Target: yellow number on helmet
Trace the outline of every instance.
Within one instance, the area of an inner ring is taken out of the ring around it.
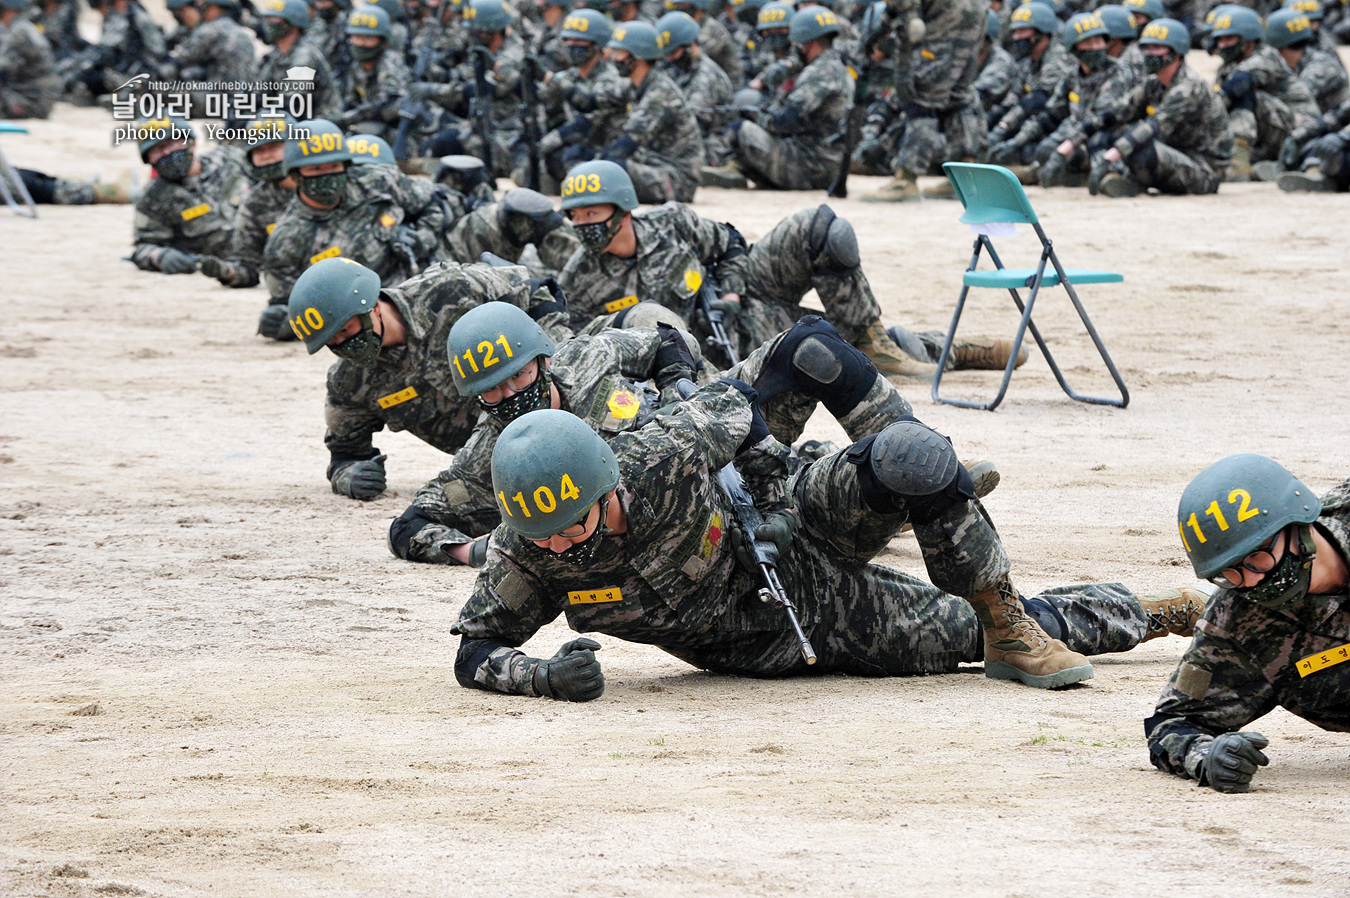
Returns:
[[[593,173],[586,176],[586,182],[585,191],[590,192],[598,192],[601,188],[600,180],[598,174]]]

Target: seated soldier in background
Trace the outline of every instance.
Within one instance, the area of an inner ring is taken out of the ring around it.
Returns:
[[[663,41],[664,63],[667,71],[685,96],[698,121],[705,148],[705,163],[719,165],[725,162],[729,152],[723,134],[728,118],[726,108],[731,101],[734,89],[731,81],[718,65],[703,53],[697,42],[700,30],[696,21],[684,12],[670,12],[663,16],[655,25]]]
[[[570,224],[543,194],[524,188],[515,188],[504,193],[500,201],[481,205],[457,222],[446,237],[450,258],[463,263],[481,260],[483,253],[489,253],[511,262],[519,262],[527,246],[533,245],[544,270],[531,272],[538,277],[555,277],[581,245]]]
[[[295,123],[288,119],[258,119],[246,125],[245,151],[253,186],[236,211],[231,250],[225,259],[210,257],[202,260],[199,270],[228,287],[243,288],[256,286],[260,281],[267,239],[295,196],[296,180],[285,170],[284,161],[287,128]],[[268,330],[275,330],[275,323]]]
[[[520,269],[497,269],[487,265],[439,263],[395,289],[382,289],[378,273],[348,258],[333,258],[320,261],[301,274],[290,297],[288,326],[312,356],[326,346],[339,358],[328,371],[324,440],[332,457],[326,474],[334,492],[354,499],[373,499],[385,490],[385,457],[372,443],[373,435],[383,429],[405,430],[447,454],[459,450],[472,433],[481,409],[473,399],[458,394],[446,350],[449,329],[466,311],[488,301],[501,300],[532,309],[549,324],[559,309],[550,291],[533,286]]]
[[[26,16],[32,0],[0,0],[0,119],[47,118],[61,92],[61,80],[56,71],[56,62],[51,48],[41,32]]]
[[[202,257],[229,258],[233,242],[233,226],[238,208],[252,187],[242,152],[234,147],[220,146],[199,155],[191,125],[186,120],[163,118],[136,123],[140,156],[157,174],[136,201],[132,261],[143,270],[182,275],[196,271]]]
[[[409,88],[410,76],[401,52],[389,47],[392,25],[388,13],[378,6],[366,5],[354,9],[348,16],[345,30],[351,61],[346,72],[337,76],[343,90],[340,105],[343,111],[332,121],[343,129],[392,138],[398,119],[398,104]]]
[[[1325,730],[1350,733],[1350,596],[1347,591],[1350,550],[1350,479],[1319,497],[1281,465],[1261,455],[1236,455],[1211,465],[1190,483],[1179,500],[1178,523],[1184,547],[1196,575],[1218,585],[1195,626],[1195,637],[1144,726],[1153,766],[1221,792],[1246,792],[1257,769],[1267,764],[1265,736],[1242,729],[1279,706]]]
[[[287,71],[294,67],[306,67],[314,70],[310,92],[311,99],[310,112],[312,117],[330,119],[340,112],[338,95],[331,66],[317,45],[307,39],[311,21],[310,10],[304,0],[264,0],[260,9],[263,25],[263,38],[275,48],[261,60],[257,77],[259,83],[287,81]]]
[[[1282,190],[1292,192],[1345,192],[1350,189],[1350,100],[1336,109],[1295,131],[1286,141],[1281,153],[1281,162],[1287,170],[1278,176],[1277,183]]]

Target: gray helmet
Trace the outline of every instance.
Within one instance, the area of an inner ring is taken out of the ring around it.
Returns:
[[[509,423],[499,435],[492,456],[492,479],[503,524],[528,539],[546,539],[578,523],[594,504],[617,486],[619,479],[618,461],[612,449],[581,419],[563,410],[544,409],[531,412]]]
[[[1071,50],[1079,43],[1091,37],[1098,36],[1109,39],[1109,31],[1104,20],[1098,15],[1094,13],[1078,13],[1071,17],[1061,31],[1061,38],[1066,48]]]
[[[653,25],[639,21],[621,23],[614,28],[611,37],[606,46],[610,48],[625,50],[637,59],[652,61],[660,59],[665,53],[664,41]]]
[[[822,7],[810,7],[796,12],[790,20],[789,39],[792,43],[801,44],[826,36],[838,35],[840,31],[839,19],[833,12]]]
[[[319,261],[303,272],[295,282],[288,301],[288,321],[296,336],[303,341],[309,354],[316,353],[325,346],[335,333],[356,316],[369,314],[378,301],[381,285],[379,274],[351,259],[336,257]]]
[[[1002,27],[997,13],[992,10],[988,10],[986,14],[986,37],[991,41],[998,42],[1001,32]],[[879,4],[873,4],[869,11],[879,5],[882,7],[882,12],[877,15],[884,15],[885,4],[882,2]]]
[[[685,5],[707,12],[713,10],[716,0],[665,0],[664,7],[667,11],[674,10],[680,6]]]
[[[598,160],[579,164],[568,171],[561,188],[562,210],[608,203],[613,205],[622,212],[630,211],[639,205],[633,182],[623,167],[611,161]]]
[[[1108,4],[1098,8],[1095,12],[1102,19],[1106,26],[1109,39],[1134,40],[1138,37],[1138,29],[1130,12],[1123,6],[1115,4]]]
[[[373,135],[355,134],[346,138],[346,146],[351,158],[352,163],[356,165],[367,165],[382,164],[395,165],[396,161],[392,148],[383,138]]]
[[[404,10],[401,0],[365,0],[370,5],[378,6],[383,9],[389,16],[391,23],[402,21],[404,17]]]
[[[467,311],[452,327],[447,340],[447,356],[450,360],[454,384],[461,395],[466,397],[477,396],[515,375],[531,361],[541,356],[552,357],[557,345],[528,314],[509,302],[491,301]]]
[[[560,36],[564,39],[584,40],[603,47],[608,43],[612,35],[613,24],[609,18],[597,10],[589,9],[578,9],[568,14],[564,21]]]
[[[1284,0],[1282,8],[1288,10],[1293,10],[1307,16],[1310,20],[1321,21],[1325,14],[1322,3],[1317,0]]]
[[[348,36],[357,35],[373,35],[388,39],[392,32],[392,26],[388,13],[380,7],[371,5],[363,5],[351,11],[348,15],[345,32]]]
[[[697,39],[701,30],[699,24],[687,13],[677,11],[665,13],[656,23],[656,28],[664,43],[664,52],[669,52],[675,49],[692,45]]]
[[[176,139],[186,132],[190,146],[195,143],[195,136],[190,124],[186,120],[179,118],[160,117],[152,119],[143,119],[136,122],[134,129],[140,155],[143,162],[149,163],[148,154],[151,149],[161,143]]]
[[[1264,456],[1244,454],[1228,457],[1208,467],[1185,488],[1178,507],[1178,525],[1187,555],[1198,577],[1208,579],[1235,565],[1284,528],[1295,523],[1312,523],[1321,512],[1322,502],[1312,491],[1281,465]]]
[[[1213,20],[1211,35],[1215,39],[1230,35],[1237,35],[1242,41],[1261,40],[1264,34],[1260,19],[1254,10],[1238,6],[1229,6]]]
[[[1121,4],[1134,15],[1152,21],[1167,17],[1167,13],[1162,0],[1121,0]],[[1139,24],[1138,19],[1135,24]]]
[[[310,22],[310,12],[308,4],[301,0],[264,0],[259,9],[259,15],[265,18],[273,17],[278,18],[302,30],[308,29]]]
[[[308,131],[308,137],[287,140],[284,163],[286,173],[290,174],[300,168],[340,161],[350,163],[352,158],[346,144],[345,136],[339,127],[327,119],[316,119],[296,124],[297,131]],[[364,7],[361,9],[379,9],[372,7]]]
[[[1268,17],[1265,34],[1265,42],[1276,49],[1283,48],[1315,40],[1317,33],[1313,30],[1311,18],[1305,13],[1287,7],[1273,13]]]
[[[32,0],[0,0],[0,8],[16,10],[21,11],[27,9]]]
[[[166,8],[171,11],[177,10],[193,4],[196,0],[166,0]],[[11,8],[7,2],[0,2],[0,7]]]
[[[463,13],[464,25],[472,31],[491,33],[501,32],[512,25],[514,16],[510,6],[503,0],[473,0]]]
[[[761,6],[756,21],[756,31],[761,32],[773,29],[789,29],[791,20],[795,13],[793,6],[788,3],[775,0]]]
[[[1012,12],[1009,23],[1009,28],[1013,31],[1024,28],[1029,28],[1051,36],[1056,35],[1060,29],[1060,21],[1051,6],[1036,0],[1020,6]]]
[[[1184,24],[1177,20],[1169,18],[1161,18],[1150,22],[1143,28],[1138,42],[1140,46],[1161,45],[1169,47],[1180,57],[1190,50],[1190,35]]]

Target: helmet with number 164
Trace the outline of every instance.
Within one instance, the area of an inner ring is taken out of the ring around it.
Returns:
[[[468,311],[452,326],[447,341],[447,354],[451,362],[452,376],[457,389],[462,396],[476,396],[502,383],[539,357],[552,357],[557,345],[526,312],[509,302],[490,301]]]
[[[1208,579],[1235,565],[1284,528],[1295,523],[1311,523],[1321,514],[1322,502],[1310,489],[1282,466],[1267,457],[1250,454],[1229,456],[1206,469],[1185,488],[1178,507],[1178,526],[1187,555],[1198,577]]]
[[[508,424],[499,435],[492,457],[492,480],[503,523],[527,539],[546,539],[575,525],[585,516],[591,506],[616,487],[619,480],[618,462],[612,449],[583,421],[568,411],[545,409],[528,413]]]
[[[379,299],[381,283],[376,272],[350,259],[335,257],[317,262],[302,273],[293,286],[288,303],[288,322],[298,338],[303,341],[309,354],[317,353],[353,317],[369,314]]]

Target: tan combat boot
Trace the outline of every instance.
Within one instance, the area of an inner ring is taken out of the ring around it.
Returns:
[[[880,373],[887,376],[905,376],[931,380],[935,376],[937,369],[936,365],[919,361],[904,353],[886,331],[879,320],[872,323],[862,335],[853,344],[869,358]]]
[[[1026,611],[1016,590],[1010,582],[1006,581],[999,587],[987,590],[967,599],[973,607],[984,629],[986,677],[997,679],[1016,680],[1032,687],[1049,689],[1058,688],[1092,678],[1094,670],[1086,657],[1071,650],[1060,640],[1050,638]]]
[[[1103,176],[1100,183],[1099,192],[1106,196],[1114,198],[1128,198],[1138,196],[1142,191],[1141,186],[1131,176],[1114,172],[1110,172]]]
[[[1004,370],[1011,354],[1013,341],[1009,339],[977,338],[977,339],[957,341],[952,346],[951,357],[955,369]],[[1019,348],[1016,367],[1022,366],[1028,360],[1029,352],[1025,342]]]
[[[1193,636],[1195,626],[1209,598],[1205,592],[1196,588],[1186,587],[1178,589],[1169,589],[1155,594],[1137,597],[1148,616],[1148,630],[1141,643],[1171,634],[1189,638]]]
[[[1252,179],[1251,146],[1245,138],[1234,138],[1234,154],[1226,180],[1230,182],[1245,182]]]
[[[1334,191],[1334,187],[1330,184],[1317,166],[1313,166],[1301,171],[1282,172],[1276,179],[1277,186],[1284,192],[1325,192]]]
[[[864,194],[859,198],[865,202],[909,202],[921,200],[921,193],[917,185],[917,178],[915,174],[904,169],[899,169],[893,176],[891,182],[878,189]]]

